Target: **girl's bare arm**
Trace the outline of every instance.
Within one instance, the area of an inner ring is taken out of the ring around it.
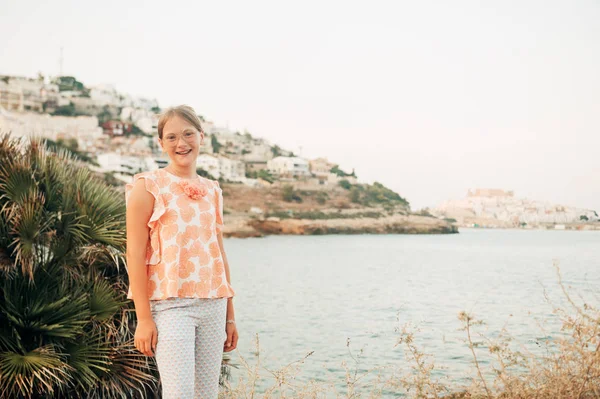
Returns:
[[[129,197],[126,214],[126,236],[127,244],[126,255],[128,270],[129,281],[132,292],[133,299],[138,320],[145,320],[152,319],[148,294],[148,282],[147,267],[145,263],[147,243],[148,243],[149,231],[147,224],[153,211],[154,203],[154,197],[145,188],[145,182],[142,177],[135,182]]]
[[[227,282],[231,285],[230,273],[228,261],[224,249],[222,231],[219,229],[217,229],[217,237],[223,260],[226,276]],[[235,319],[234,312],[232,297],[229,296],[227,306],[227,319]]]

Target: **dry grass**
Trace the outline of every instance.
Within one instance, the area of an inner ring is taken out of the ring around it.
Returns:
[[[361,372],[360,361],[361,350],[355,355],[347,342],[350,361],[343,364],[346,371],[345,381],[331,381],[331,377],[323,376],[328,382],[305,381],[299,382],[301,367],[312,353],[277,370],[269,370],[261,364],[258,334],[255,340],[255,361],[252,365],[238,353],[244,374],[237,382],[225,381],[225,388],[221,394],[221,399],[280,398],[345,398],[352,399],[365,398],[372,399],[398,395],[408,398],[448,398],[455,399],[470,398],[577,399],[600,398],[600,311],[588,303],[576,303],[562,281],[559,268],[555,264],[559,283],[567,302],[567,307],[556,306],[546,297],[562,326],[557,338],[545,341],[541,350],[533,353],[522,345],[518,345],[504,328],[496,339],[490,339],[477,330],[483,322],[462,311],[458,317],[461,322],[465,343],[471,354],[473,370],[469,377],[470,384],[459,383],[444,377],[436,378],[438,368],[432,355],[424,353],[415,343],[415,334],[419,330],[408,324],[399,327],[396,346],[403,348],[408,363],[394,368],[377,367]],[[384,379],[381,372],[387,374]]]

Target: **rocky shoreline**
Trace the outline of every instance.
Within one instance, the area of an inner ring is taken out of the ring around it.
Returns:
[[[425,216],[396,214],[383,218],[358,218],[313,220],[305,219],[255,218],[241,217],[235,218],[229,222],[225,220],[224,237],[234,237],[238,238],[259,237],[270,235],[316,235],[339,234],[458,234],[458,226],[440,219]]]

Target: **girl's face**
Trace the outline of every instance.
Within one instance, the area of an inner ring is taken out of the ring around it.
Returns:
[[[167,153],[172,162],[182,167],[189,167],[191,164],[195,168],[197,157],[204,138],[203,134],[196,129],[191,123],[177,115],[173,115],[166,123],[163,129],[163,138],[158,140],[163,150]]]

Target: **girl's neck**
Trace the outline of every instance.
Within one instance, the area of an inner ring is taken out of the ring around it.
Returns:
[[[171,164],[170,164],[165,167],[165,168],[168,172],[177,176],[178,177],[185,179],[193,179],[197,177],[197,175],[195,169],[187,168],[179,168]]]

